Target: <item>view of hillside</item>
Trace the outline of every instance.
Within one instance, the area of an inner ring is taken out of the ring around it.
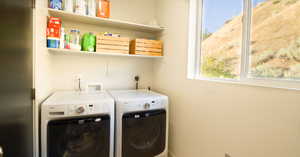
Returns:
[[[300,0],[260,0],[260,2],[253,5],[252,15],[251,40],[251,55],[250,62],[251,76],[258,77],[287,78],[300,78]],[[241,45],[242,31],[242,13],[240,13],[228,20],[218,29],[213,32],[206,32],[203,36],[202,49],[202,63],[201,67],[203,75],[211,77],[235,78],[239,76],[240,66]]]

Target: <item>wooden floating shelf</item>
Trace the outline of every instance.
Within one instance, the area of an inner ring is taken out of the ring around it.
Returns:
[[[163,58],[163,56],[154,56],[138,55],[127,54],[117,53],[98,52],[91,52],[81,51],[65,49],[53,48],[48,48],[48,51],[53,54],[60,55],[79,55],[96,56],[107,56],[124,57],[141,58],[147,58],[151,59],[159,58]]]
[[[154,26],[141,24],[125,21],[113,19],[109,19],[96,17],[89,16],[76,14],[75,13],[71,13],[64,11],[52,9],[49,8],[48,11],[51,16],[61,17],[62,19],[89,24],[100,25],[118,28],[133,30],[144,32],[148,32],[157,33],[163,31],[165,28],[157,26]]]

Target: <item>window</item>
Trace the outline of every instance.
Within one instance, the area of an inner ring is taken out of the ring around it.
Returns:
[[[252,5],[253,6],[252,13],[251,38],[251,56],[250,75],[253,77],[259,77],[283,79],[300,79],[300,20],[300,2],[297,0],[253,0]]]
[[[243,12],[243,0],[202,0],[202,13],[201,48],[201,62],[201,67],[200,71],[202,76],[206,77],[219,78],[226,78],[235,79],[239,77],[240,73],[240,68],[242,44],[242,38],[243,22],[242,18]]]
[[[225,0],[190,0],[189,51],[188,77],[194,79],[234,82],[272,87],[300,89],[300,0]]]

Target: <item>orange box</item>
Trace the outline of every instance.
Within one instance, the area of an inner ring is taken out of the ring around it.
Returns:
[[[97,16],[97,17],[104,18],[110,18],[110,1],[108,0],[98,0]]]
[[[61,28],[61,19],[58,17],[54,17],[50,16],[48,22],[47,27],[46,36],[52,38],[58,38],[58,39],[60,38]]]

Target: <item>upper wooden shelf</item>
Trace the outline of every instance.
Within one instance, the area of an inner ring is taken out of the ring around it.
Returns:
[[[70,20],[74,21],[88,24],[101,25],[113,27],[118,28],[133,30],[144,32],[157,33],[163,31],[165,28],[157,26],[154,26],[141,24],[125,21],[113,19],[109,19],[96,17],[89,16],[76,14],[75,13],[71,13],[59,10],[51,9],[49,8],[48,10],[50,15],[53,16],[60,17],[63,19]]]

